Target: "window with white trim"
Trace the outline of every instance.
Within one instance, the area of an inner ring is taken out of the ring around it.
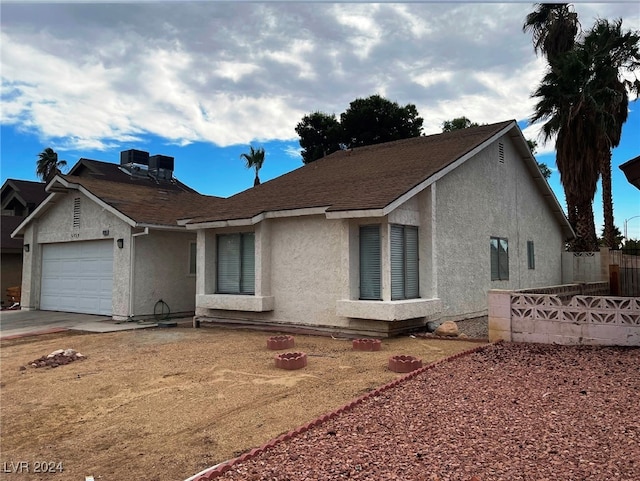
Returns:
[[[490,237],[490,251],[491,273],[491,280],[508,280],[509,278],[508,240],[506,238],[494,237]]]
[[[255,292],[255,241],[253,232],[243,233],[217,235],[217,293],[234,294],[244,294],[253,295]]]
[[[418,260],[418,228],[413,226],[391,225],[390,235],[391,259],[390,265],[391,269],[391,300],[411,299],[419,297]]]
[[[359,236],[360,284],[360,299],[367,300],[381,300],[381,248],[380,225],[362,225],[359,230]]]

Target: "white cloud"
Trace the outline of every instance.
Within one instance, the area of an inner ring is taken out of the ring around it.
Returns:
[[[425,120],[426,133],[440,132],[443,121],[464,115],[477,123],[530,118],[536,100],[529,98],[544,70],[544,62],[533,54],[530,37],[520,30],[525,16],[532,8],[530,4],[404,4],[244,3],[197,2],[180,4],[160,2],[136,4],[11,4],[3,5],[0,36],[2,63],[2,122],[37,131],[43,138],[62,139],[78,148],[111,148],[114,144],[132,142],[149,133],[181,145],[202,140],[224,146],[264,139],[296,139],[295,125],[307,113],[318,110],[339,114],[356,98],[378,93],[402,104],[414,103]],[[640,26],[640,16],[631,4],[576,4],[584,24],[590,24],[590,15],[611,18],[623,15],[625,28]],[[532,138],[538,126],[526,128],[525,136]],[[541,145],[540,153],[551,147]]]

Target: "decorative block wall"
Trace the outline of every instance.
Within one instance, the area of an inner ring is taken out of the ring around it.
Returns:
[[[567,303],[563,303],[558,295],[532,294],[515,291],[502,291],[492,290],[489,294],[489,341],[503,340],[517,342],[531,342],[565,344],[640,346],[640,297],[586,296],[575,296]]]

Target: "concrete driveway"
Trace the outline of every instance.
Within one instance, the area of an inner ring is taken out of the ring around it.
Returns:
[[[157,323],[149,321],[113,321],[110,317],[94,315],[48,311],[5,310],[0,312],[0,340],[48,333],[59,332],[66,330],[77,330],[89,332],[109,332],[150,327],[157,327]]]

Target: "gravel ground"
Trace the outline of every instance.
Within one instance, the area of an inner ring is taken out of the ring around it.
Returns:
[[[488,339],[488,317],[486,316],[481,317],[459,321],[456,322],[460,333],[466,334],[469,338],[478,339]]]
[[[393,388],[382,390],[350,409],[240,464],[216,479],[288,481],[354,479],[435,481],[479,479],[483,481],[613,480],[624,481],[637,480],[640,472],[640,418],[638,412],[640,396],[640,348],[605,348],[502,343],[427,370]]]

